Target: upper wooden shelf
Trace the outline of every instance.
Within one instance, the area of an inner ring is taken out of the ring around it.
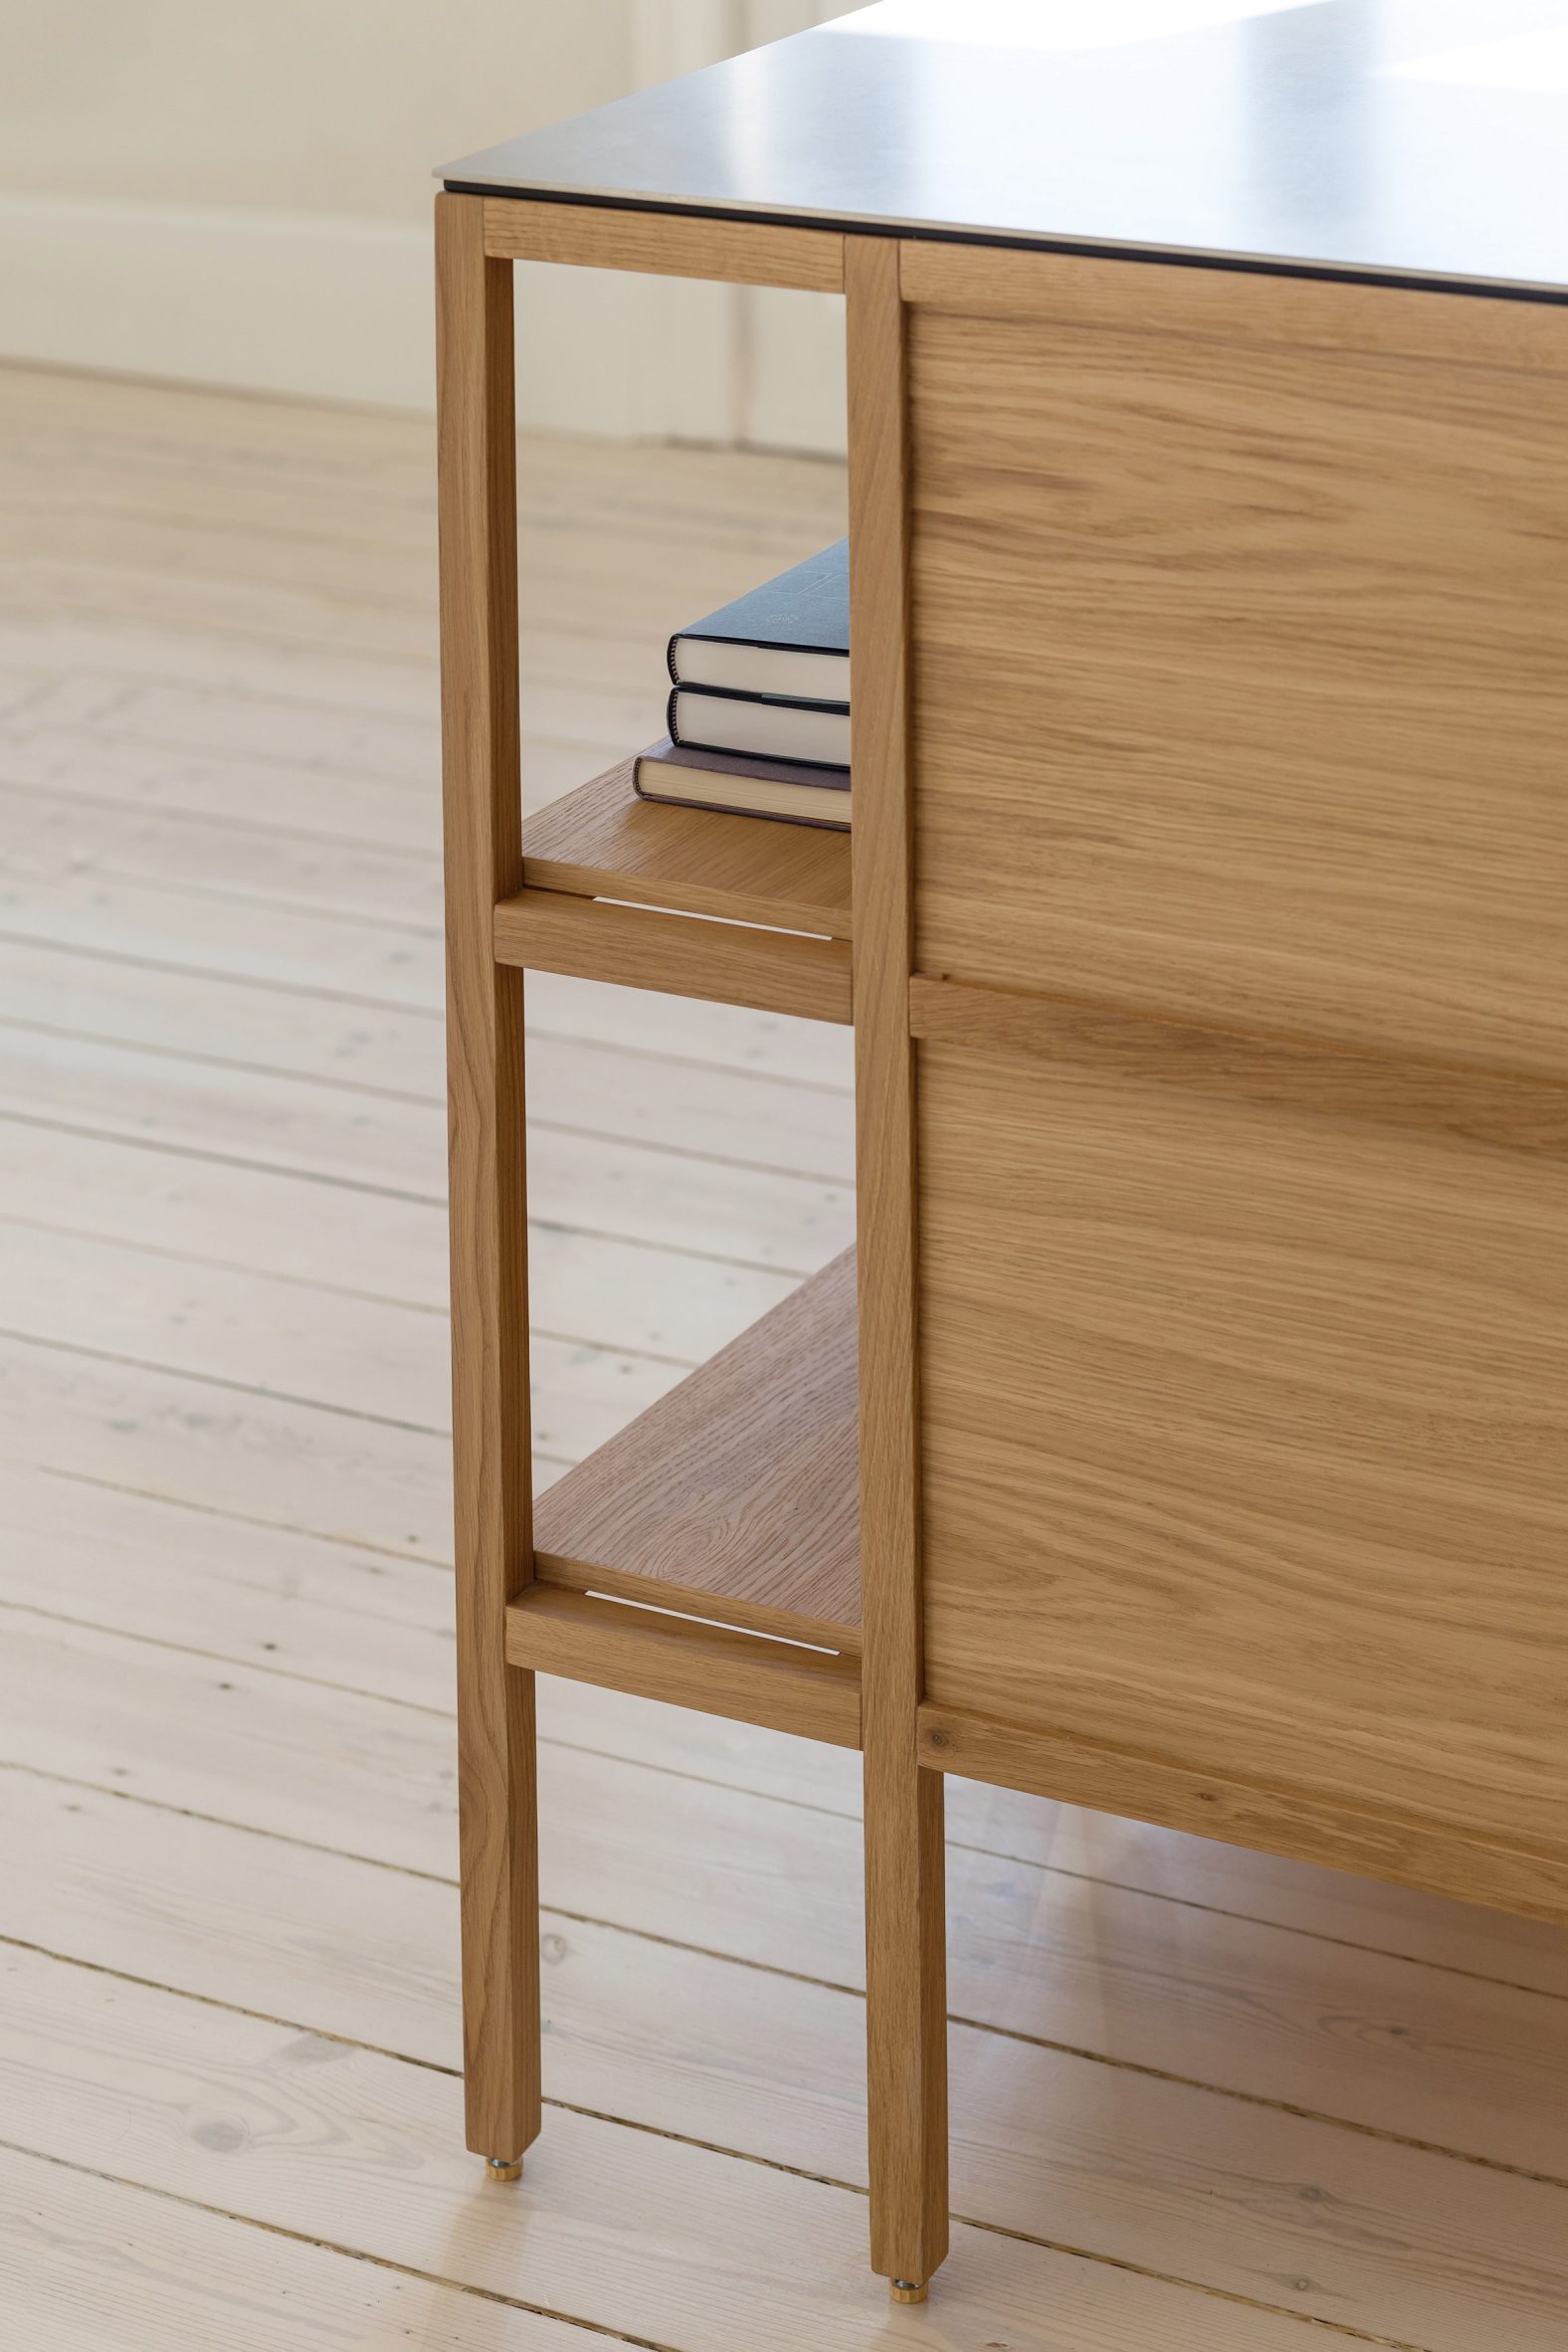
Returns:
[[[630,758],[523,822],[524,885],[846,940],[851,936],[850,837],[828,830],[649,803],[633,791],[633,762]]]
[[[699,1618],[858,1655],[860,1647],[858,1453],[855,1256],[852,1250],[837,1260],[540,1496],[534,1512],[535,1573],[541,1582],[640,1601]]]

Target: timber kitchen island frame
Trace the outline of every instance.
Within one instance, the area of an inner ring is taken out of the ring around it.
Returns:
[[[533,1676],[540,1669],[864,1749],[873,2265],[916,2301],[946,2249],[942,1786],[947,1771],[1568,1922],[1568,207],[1540,205],[1568,107],[1506,76],[1431,71],[1399,50],[1375,1],[1198,10],[1193,31],[1082,50],[1052,0],[1028,15],[979,0],[933,34],[930,11],[882,7],[449,167],[438,204],[442,583],[464,1964],[469,2144],[507,2178],[540,2124]],[[855,856],[845,836],[638,803],[627,764],[523,823],[519,800],[512,268],[541,260],[848,295]],[[531,968],[855,1024],[860,1258],[826,1271],[533,1504],[529,1473],[521,975]]]

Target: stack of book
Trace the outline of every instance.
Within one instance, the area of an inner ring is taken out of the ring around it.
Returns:
[[[674,636],[668,649],[672,686],[667,714],[668,737],[638,756],[634,789],[646,799],[848,830],[850,819],[848,541],[842,540]]]

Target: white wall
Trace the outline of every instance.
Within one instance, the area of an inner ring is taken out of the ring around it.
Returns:
[[[8,10],[0,93],[0,354],[152,376],[421,408],[433,398],[430,270],[431,168],[446,159],[834,13],[807,0],[52,0]],[[519,413],[527,424],[608,434],[834,444],[835,324],[818,296],[764,296],[760,307],[730,290],[532,268],[519,271]],[[773,361],[779,303],[816,306]],[[824,350],[830,382],[826,407],[814,382]]]
[[[759,290],[735,296],[739,312],[741,386],[734,437],[752,445],[843,455],[846,446],[844,312],[843,296]],[[751,48],[848,12],[853,0],[744,0],[741,48]]]

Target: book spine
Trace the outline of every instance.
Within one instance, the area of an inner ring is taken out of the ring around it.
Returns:
[[[853,830],[849,822],[824,816],[816,818],[775,811],[744,810],[718,801],[694,802],[684,797],[665,794],[644,787],[640,764],[634,768],[633,783],[634,794],[648,803],[683,809],[697,813],[730,815],[744,822],[780,823],[815,830],[826,830],[847,834]]]

